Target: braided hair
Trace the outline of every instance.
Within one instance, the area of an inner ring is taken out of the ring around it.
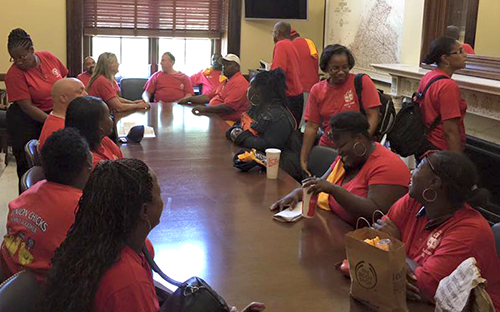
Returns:
[[[78,205],[74,224],[68,231],[66,239],[55,252],[52,261],[52,269],[49,273],[46,286],[43,307],[45,311],[58,312],[83,312],[92,311],[94,307],[95,297],[102,277],[118,260],[127,240],[138,224],[139,214],[144,204],[152,202],[153,179],[146,164],[139,159],[119,159],[115,161],[104,161],[99,163],[91,174]]]
[[[263,101],[269,103],[275,100],[279,100],[282,102],[284,102],[286,98],[286,78],[283,72],[279,67],[277,69],[269,71],[264,71],[259,73],[254,76],[251,82],[253,86],[260,90],[264,98]]]
[[[433,166],[435,170],[435,174],[440,177],[444,184],[444,187],[447,193],[448,199],[454,208],[461,208],[465,202],[475,207],[479,206],[483,206],[487,203],[490,196],[489,192],[485,189],[477,188],[478,177],[475,165],[465,154],[448,151],[440,151],[430,155]]]
[[[20,28],[16,28],[11,31],[8,37],[8,51],[12,51],[15,48],[21,47],[27,49],[29,49],[33,47],[33,43],[31,38],[29,34],[24,30]]]

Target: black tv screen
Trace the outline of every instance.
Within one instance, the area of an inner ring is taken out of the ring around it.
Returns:
[[[307,19],[307,0],[245,0],[245,17],[248,18],[271,19]]]

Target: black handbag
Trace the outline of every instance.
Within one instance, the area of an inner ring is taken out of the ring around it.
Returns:
[[[229,312],[230,310],[224,299],[220,296],[202,279],[198,277],[193,277],[182,283],[174,280],[164,274],[152,258],[148,251],[144,248],[143,250],[147,260],[153,271],[160,275],[168,283],[178,287],[176,291],[168,297],[161,307],[161,312]]]

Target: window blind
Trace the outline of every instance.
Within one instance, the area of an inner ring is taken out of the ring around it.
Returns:
[[[190,37],[221,38],[227,24],[223,11],[223,0],[84,0],[83,17],[84,34],[89,36],[96,35],[120,35],[170,37]]]

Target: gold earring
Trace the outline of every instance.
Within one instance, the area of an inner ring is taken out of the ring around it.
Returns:
[[[150,223],[149,219],[144,220],[147,222],[148,226],[148,233],[152,230],[151,221]]]

